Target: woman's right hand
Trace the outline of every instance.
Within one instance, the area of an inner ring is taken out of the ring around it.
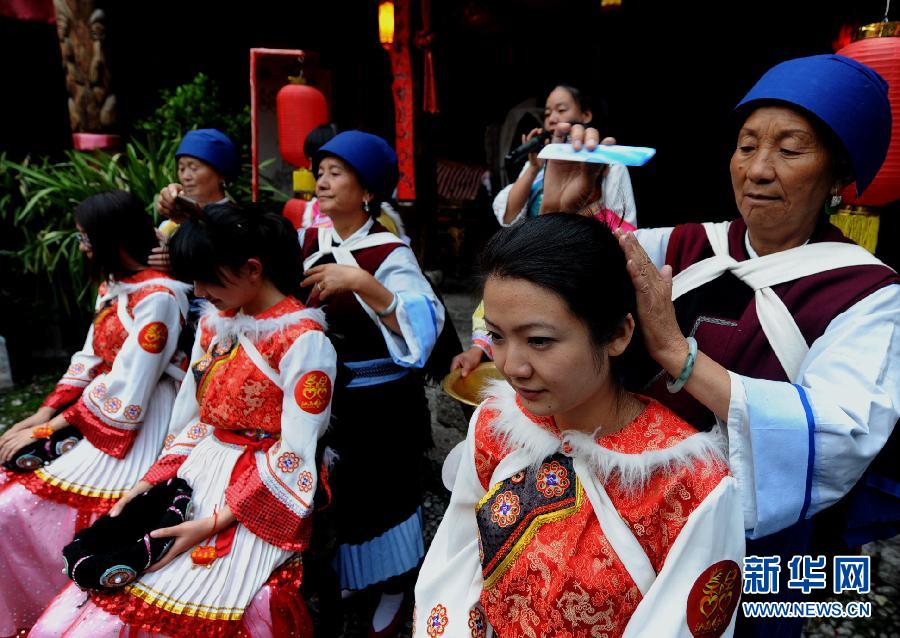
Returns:
[[[464,378],[481,363],[483,352],[480,348],[473,346],[467,350],[455,356],[451,362],[450,371],[461,368],[461,376]]]
[[[142,494],[151,488],[152,484],[146,481],[141,480],[116,503],[112,507],[109,512],[109,517],[115,517],[119,515],[127,504],[129,502],[138,496]]]
[[[528,158],[529,164],[536,169],[540,169],[544,164],[543,160],[538,159],[538,153],[529,153]],[[543,132],[543,128],[535,128],[526,135],[522,135],[522,144],[526,143]]]
[[[177,212],[175,208],[176,197],[185,190],[180,183],[172,183],[161,189],[159,196],[157,199],[156,206],[158,213],[165,217],[178,221],[177,216]]]
[[[0,437],[0,445],[11,437],[15,433],[23,430],[27,430],[44,424],[54,416],[55,412],[54,408],[42,407],[32,415],[18,422],[9,428]]]
[[[576,212],[593,200],[592,193],[597,187],[599,177],[606,168],[604,164],[558,160],[549,160],[545,167],[543,190],[542,212]],[[599,130],[592,128],[586,128],[579,124],[561,123],[556,126],[552,143],[571,143],[575,151],[584,148],[590,151],[595,149],[600,144],[612,145],[616,143],[614,138],[608,137],[600,140]]]

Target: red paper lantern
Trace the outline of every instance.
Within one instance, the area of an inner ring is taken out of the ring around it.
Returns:
[[[283,158],[292,165],[299,167],[308,167],[310,159],[303,153],[303,144],[311,129],[328,122],[328,110],[325,96],[318,90],[305,84],[287,84],[277,93],[277,111],[280,152]]]
[[[836,53],[852,58],[869,66],[879,73],[888,83],[888,95],[891,106],[893,122],[891,140],[886,158],[880,170],[873,181],[859,198],[855,197],[855,185],[851,185],[842,193],[844,201],[850,205],[878,207],[900,199],[900,21],[867,25],[859,30],[856,41],[841,49]]]

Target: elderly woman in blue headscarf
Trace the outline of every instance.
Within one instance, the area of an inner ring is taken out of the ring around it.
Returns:
[[[370,636],[392,636],[400,624],[403,595],[412,587],[415,570],[424,555],[422,524],[420,471],[430,420],[421,371],[431,353],[444,324],[444,308],[421,271],[410,248],[375,220],[397,182],[397,156],[384,139],[359,131],[344,131],[323,145],[314,158],[317,181],[316,190],[320,211],[331,219],[333,226],[301,229],[299,238],[304,259],[304,286],[310,306],[324,308],[328,324],[328,334],[338,354],[338,368],[332,404],[332,426],[322,441],[337,454],[331,471],[334,500],[333,518],[338,546],[334,563],[341,588],[347,593],[375,587],[382,593],[373,615]]]
[[[734,110],[739,127],[729,169],[740,218],[724,223],[691,224],[619,234],[639,297],[638,322],[655,365],[646,391],[693,424],[722,428],[728,436],[730,466],[742,491],[748,555],[780,557],[780,593],[759,600],[802,599],[800,591],[785,585],[809,577],[809,566],[793,556],[835,554],[843,543],[868,540],[865,525],[879,516],[897,517],[898,504],[884,493],[876,494],[865,472],[887,442],[900,415],[900,286],[896,273],[828,223],[828,214],[839,205],[841,190],[852,182],[861,194],[877,174],[888,150],[892,123],[886,83],[873,69],[842,55],[821,55],[785,61],[766,72]],[[596,167],[569,162],[548,163],[543,207],[553,211],[573,208],[592,182]],[[803,619],[741,619],[736,635],[798,636]],[[573,127],[572,144],[593,149],[600,141],[596,130]],[[830,560],[812,569],[827,575],[830,592],[833,567]],[[881,497],[878,513],[863,505]],[[858,533],[840,538],[848,526]]]

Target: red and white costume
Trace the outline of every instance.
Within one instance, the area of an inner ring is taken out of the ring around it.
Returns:
[[[102,284],[99,289],[95,317],[82,350],[73,355],[69,368],[43,405],[64,410],[65,419],[83,433],[84,438],[63,456],[30,474],[0,474],[0,533],[5,543],[0,559],[0,636],[30,626],[67,580],[62,572],[62,549],[78,530],[106,511],[152,466],[162,447],[177,390],[187,362],[185,354],[178,350],[177,341],[188,311],[187,286],[158,271],[147,269],[127,278]]]
[[[415,637],[580,637],[731,635],[740,591],[744,543],[740,502],[734,478],[728,474],[720,433],[700,433],[655,401],[640,399],[647,404],[643,412],[623,429],[605,437],[558,429],[552,418],[537,417],[524,410],[509,385],[499,382],[472,418],[467,439],[463,441],[450,504],[424,562],[416,588]]]
[[[79,608],[72,605],[79,593],[73,584],[50,606],[32,631],[33,636],[145,635],[150,636],[233,636],[240,630],[253,636],[295,635],[306,614],[298,589],[302,571],[295,554],[308,546],[317,476],[315,446],[328,424],[336,363],[335,351],[324,333],[324,317],[320,310],[304,308],[295,298],[288,297],[262,313],[252,316],[208,312],[201,321],[192,357],[192,367],[179,392],[163,454],[144,478],[154,484],[177,475],[192,487],[193,519],[210,517],[227,504],[238,521],[208,542],[221,552],[209,569],[194,566],[189,550],[159,571],[147,573],[130,585],[112,594],[92,594],[90,602]],[[232,533],[230,550],[220,550]]]

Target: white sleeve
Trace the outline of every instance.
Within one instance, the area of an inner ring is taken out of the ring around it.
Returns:
[[[617,164],[611,164],[603,180],[602,187],[603,197],[602,201],[604,206],[619,214],[624,214],[624,220],[634,226],[638,226],[633,190],[628,169],[625,165]]]
[[[518,222],[523,219],[526,211],[526,206],[521,209],[510,223],[505,223],[504,218],[506,211],[509,195],[514,184],[509,184],[498,192],[493,201],[492,207],[496,218],[501,227],[508,227]],[[520,178],[525,172],[528,165],[526,161],[519,175]]]
[[[415,611],[413,636],[424,637],[436,635],[429,627],[444,629],[439,633],[445,636],[468,636],[470,615],[480,615],[481,621],[487,624],[479,603],[483,585],[481,560],[479,554],[479,534],[476,517],[476,505],[486,493],[479,480],[475,466],[474,434],[481,407],[472,416],[455,479],[450,502],[424,560],[415,588]]]
[[[736,616],[735,611],[742,588],[741,574],[745,549],[740,501],[735,478],[729,476],[724,478],[692,513],[670,549],[662,568],[630,619],[622,638],[649,636],[656,638],[691,638],[696,635],[733,636]]]
[[[832,505],[850,490],[888,439],[900,415],[900,286],[893,284],[875,292],[836,317],[812,346],[802,365],[796,384],[752,378],[731,373],[732,388],[727,425],[730,467],[740,482],[748,533],[753,539],[777,532]]]
[[[666,254],[670,237],[675,227],[663,227],[661,228],[639,228],[634,231],[635,236],[657,269],[661,269],[665,262]]]
[[[390,330],[380,318],[377,322],[393,360],[396,364],[405,367],[422,368],[430,356],[444,323],[445,310],[428,281],[422,273],[411,249],[404,246],[393,250],[381,264],[373,276],[387,289],[398,296],[398,303],[395,315],[401,329],[400,336]]]

